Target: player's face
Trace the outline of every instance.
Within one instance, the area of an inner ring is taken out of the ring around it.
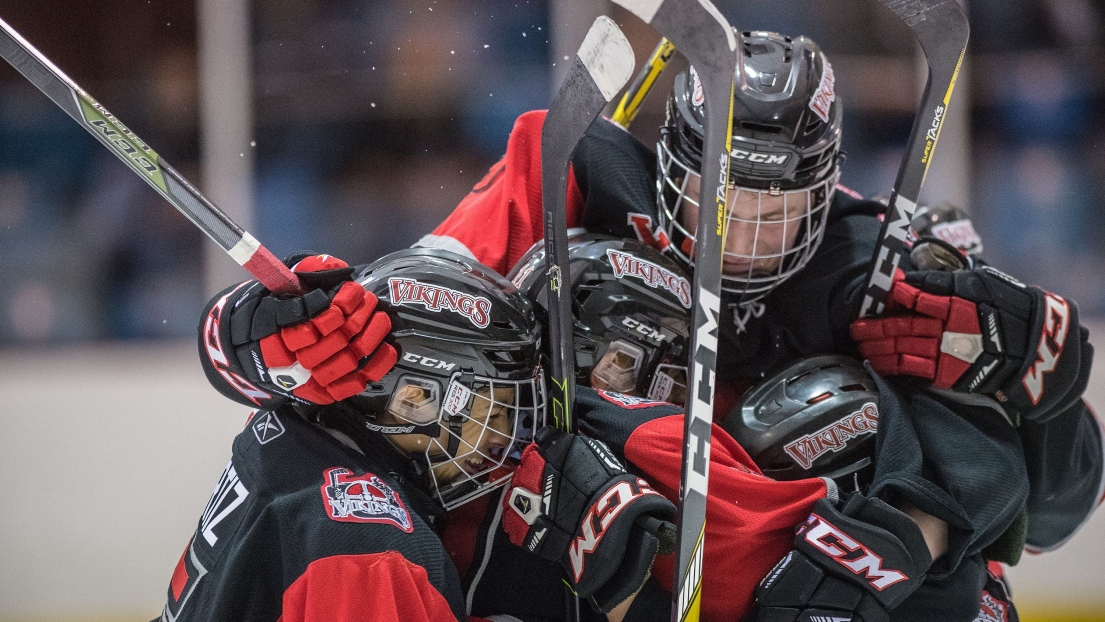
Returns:
[[[487,471],[493,461],[499,461],[511,442],[510,406],[514,400],[514,389],[510,387],[498,387],[494,391],[484,388],[473,394],[471,408],[461,428],[454,459],[433,466],[434,478],[439,486],[451,483],[464,473],[475,474]],[[446,449],[450,443],[450,436],[455,434],[445,425],[436,439],[418,434],[391,435],[392,442],[409,453],[425,453],[429,447],[428,455],[432,460],[446,457]]]
[[[789,250],[793,249],[810,209],[809,193],[805,190],[772,194],[766,191],[755,191],[730,185],[728,193],[727,208],[728,216],[723,273],[730,276],[747,277],[768,275],[776,271]],[[686,185],[685,196],[679,216],[681,223],[691,232],[697,231],[700,210],[699,203],[700,177],[691,171]],[[707,213],[713,204],[707,201]]]

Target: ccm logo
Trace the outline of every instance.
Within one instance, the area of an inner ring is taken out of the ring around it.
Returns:
[[[581,534],[573,540],[569,548],[569,556],[574,578],[577,583],[584,570],[585,563],[584,556],[595,551],[613,520],[635,500],[646,495],[660,495],[643,480],[637,477],[635,484],[625,480],[619,482],[605,492],[595,504],[591,506],[581,522]]]
[[[773,164],[777,164],[781,165],[786,163],[790,154],[770,154],[756,153],[738,149],[732,149],[731,156],[734,160],[744,160],[754,163]]]
[[[408,352],[403,355],[404,361],[416,364],[433,369],[450,371],[457,366],[455,363],[450,363],[432,358],[422,356]]]
[[[621,324],[626,328],[631,331],[639,334],[645,338],[655,342],[662,342],[666,341],[665,335],[658,330],[639,321],[632,318],[627,317],[622,320]]]
[[[1046,306],[1044,323],[1037,350],[1038,359],[1021,380],[1034,406],[1040,402],[1044,388],[1044,374],[1053,372],[1064,347],[1069,325],[1070,312],[1068,304],[1065,300],[1049,292],[1045,292],[1045,302]],[[1049,344],[1049,336],[1055,346],[1053,350]]]
[[[893,569],[883,569],[882,558],[816,514],[811,514],[805,525],[804,537],[807,542],[857,575],[862,573],[872,587],[879,591],[909,578],[903,573]]]

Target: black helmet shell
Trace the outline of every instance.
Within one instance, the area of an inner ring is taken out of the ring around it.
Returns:
[[[612,342],[622,340],[638,346],[646,356],[632,393],[641,396],[648,396],[657,366],[664,364],[685,368],[690,330],[691,284],[685,273],[675,261],[639,241],[596,234],[584,234],[569,239],[570,284],[574,321],[574,339],[577,379],[580,384],[591,385],[590,374]],[[543,240],[530,248],[508,275],[535,305],[539,319],[547,314],[548,297]]]
[[[742,62],[738,69],[733,107],[733,137],[730,156],[731,183],[750,188],[788,190],[808,187],[834,175],[838,165],[842,120],[842,105],[836,94],[833,70],[816,43],[805,37],[791,38],[774,32],[744,32],[740,39],[743,50]],[[699,169],[703,145],[705,111],[700,84],[693,68],[678,75],[668,105],[668,126],[664,131],[672,152],[693,170]]]
[[[389,254],[363,268],[354,278],[378,297],[380,306],[393,321],[389,340],[398,350],[399,362],[380,382],[371,384],[361,395],[350,398],[365,413],[383,413],[399,378],[408,372],[438,378],[445,387],[453,374],[458,372],[507,380],[526,380],[532,378],[538,365],[541,331],[530,303],[511,283],[482,264],[449,251],[425,248],[412,248]]]
[[[878,417],[878,390],[873,380],[859,362],[843,356],[830,355],[801,359],[755,385],[725,419],[722,426],[747,452],[764,474],[774,479],[786,481],[814,477],[826,477],[840,481],[872,464]]]

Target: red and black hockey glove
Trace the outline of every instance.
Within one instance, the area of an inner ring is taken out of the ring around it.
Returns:
[[[361,393],[368,383],[378,381],[398,362],[396,349],[383,341],[391,329],[391,322],[386,313],[376,311],[377,297],[350,279],[353,271],[346,262],[328,255],[311,255],[292,259],[289,264],[309,291],[301,297],[274,296],[266,290],[247,296],[231,310],[230,321],[232,341],[240,361],[251,378],[281,393],[315,404],[327,404]]]
[[[547,559],[561,562],[573,588],[580,597],[589,599],[595,610],[606,613],[631,596],[644,584],[656,555],[674,551],[674,526],[669,522],[674,516],[676,507],[642,479],[626,472],[618,460],[603,443],[580,435],[567,434],[551,427],[543,427],[523,453],[504,501],[503,526],[513,543]]]
[[[938,387],[993,395],[1008,407],[1027,418],[1042,422],[1069,407],[1085,390],[1093,357],[1087,330],[1079,324],[1077,307],[1073,302],[1038,288],[1029,286],[989,266],[951,272],[935,270],[898,273],[891,288],[885,316],[860,319],[851,325],[851,335],[876,372],[889,375],[902,374],[929,379]]]
[[[840,510],[826,499],[819,500],[807,521],[798,528],[794,550],[787,554],[757,586],[752,621],[757,622],[810,622],[816,620],[831,620],[841,622],[888,622],[889,612],[921,585],[931,564],[930,553],[919,528],[909,516],[877,499],[870,499],[855,493]]]

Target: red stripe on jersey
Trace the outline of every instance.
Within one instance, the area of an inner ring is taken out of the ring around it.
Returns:
[[[412,622],[451,621],[456,620],[444,596],[430,584],[426,570],[394,551],[380,553],[332,556],[317,560],[308,565],[307,570],[284,591],[282,606],[283,611],[277,622],[303,622],[325,620],[332,622],[392,622],[399,620]]]
[[[170,586],[172,596],[174,601],[179,601],[183,591],[188,581],[188,577],[185,559],[189,552],[192,542],[190,539],[183,552],[173,573]]]
[[[475,554],[475,548],[477,543],[480,527],[485,515],[489,501],[493,498],[498,499],[498,495],[483,495],[450,511],[441,536],[442,543],[457,569],[461,577],[466,576]],[[494,534],[487,534],[488,539]]]
[[[826,495],[827,485],[819,478],[780,483],[763,476],[744,450],[726,433],[714,424],[712,436],[705,538],[701,613],[704,620],[736,620],[747,614],[753,599],[753,590],[779,560],[794,547],[795,527],[808,517],[816,501]],[[654,488],[670,500],[677,503],[682,459],[683,415],[673,415],[644,423],[633,432],[625,446],[625,456]],[[674,555],[656,558],[652,572],[665,588],[671,590]]]

